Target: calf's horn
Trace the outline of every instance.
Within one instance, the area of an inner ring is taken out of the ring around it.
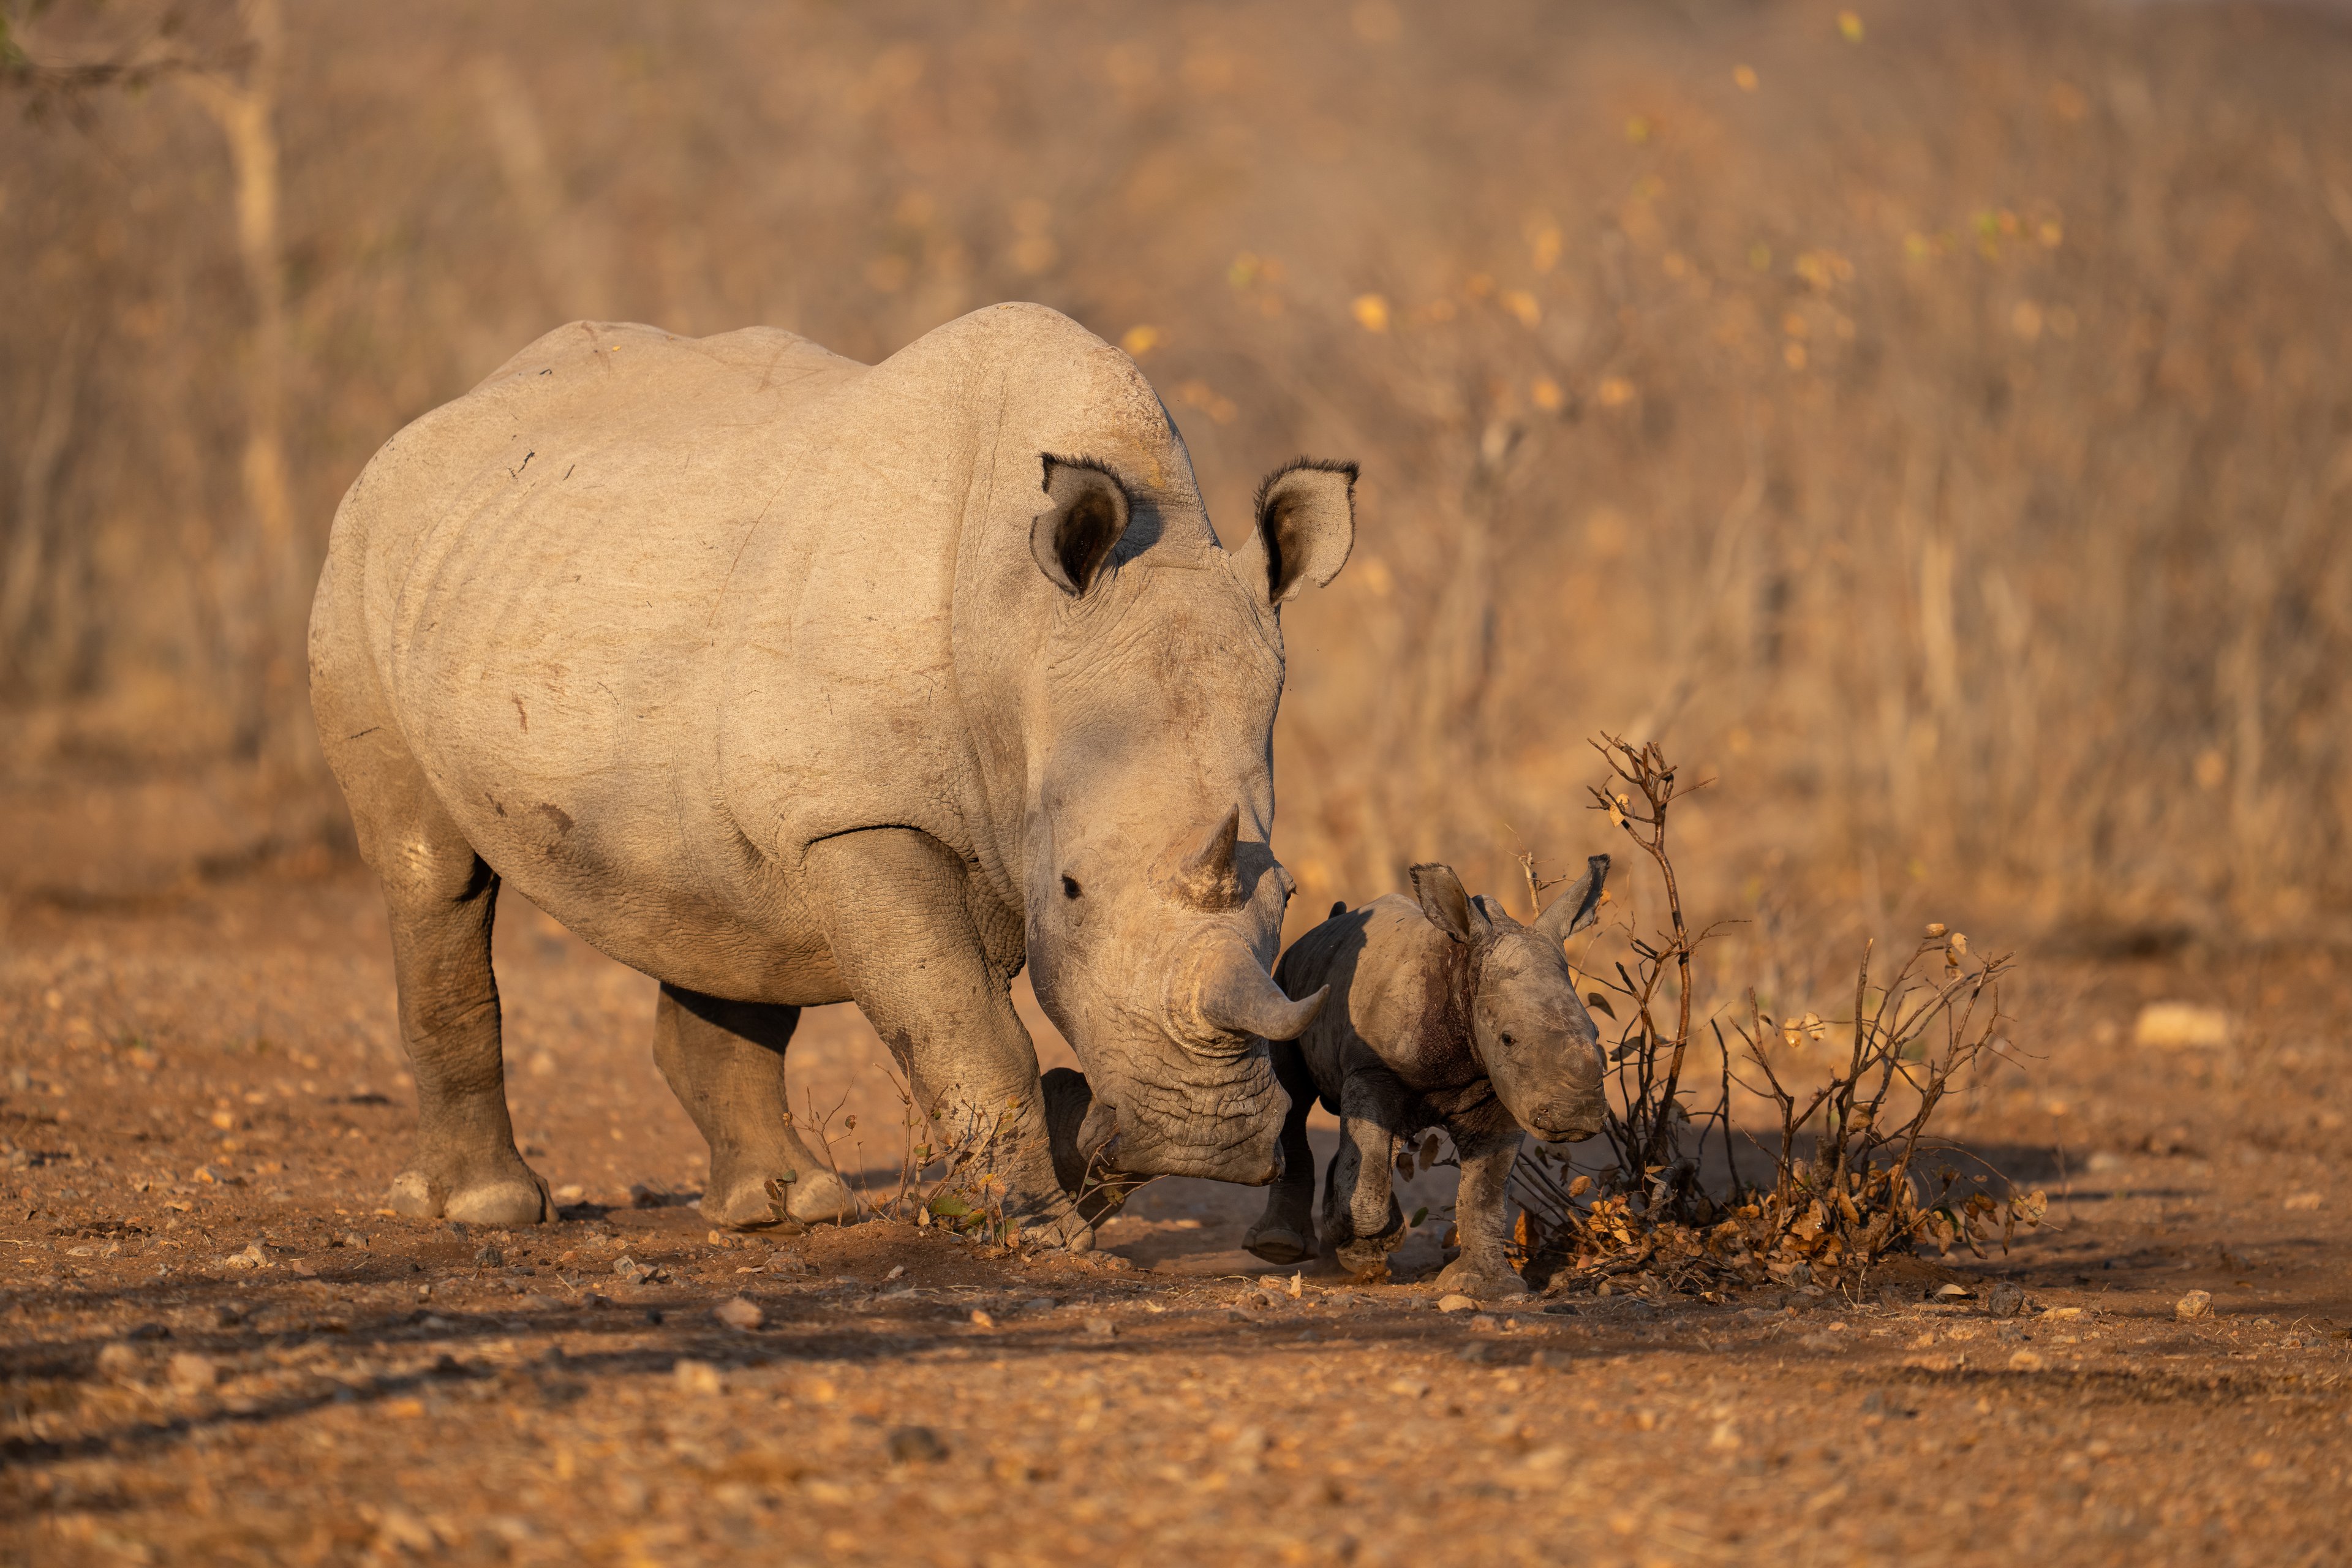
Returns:
[[[1276,1040],[1295,1039],[1314,1021],[1329,993],[1328,984],[1297,1002],[1289,998],[1238,941],[1221,944],[1209,954],[1199,974],[1193,1006],[1202,1022],[1220,1031]]]

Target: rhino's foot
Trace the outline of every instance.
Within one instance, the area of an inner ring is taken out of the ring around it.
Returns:
[[[1518,1275],[1498,1261],[1474,1259],[1465,1256],[1456,1258],[1441,1271],[1435,1282],[1440,1289],[1485,1300],[1528,1294],[1529,1288]]]
[[[1021,1237],[1024,1244],[1046,1250],[1064,1250],[1076,1254],[1090,1252],[1096,1245],[1095,1230],[1084,1215],[1074,1207],[1067,1212],[1057,1215],[1035,1217],[1023,1221]]]
[[[800,1225],[848,1224],[856,1217],[857,1201],[842,1178],[829,1169],[803,1170],[798,1180],[790,1183],[784,1207],[790,1218]]]
[[[747,1173],[728,1179],[715,1173],[699,1206],[708,1223],[740,1230],[781,1227],[791,1233],[802,1228],[789,1213],[790,1196],[795,1183],[784,1178]]]
[[[1285,1266],[1302,1262],[1313,1257],[1314,1240],[1310,1234],[1305,1236],[1277,1221],[1267,1221],[1252,1227],[1244,1238],[1244,1249],[1268,1263]],[[1385,1273],[1385,1254],[1381,1263]]]
[[[712,1175],[700,1206],[707,1221],[741,1230],[777,1228],[786,1234],[797,1234],[812,1224],[847,1224],[856,1216],[856,1201],[840,1177],[831,1171],[803,1164],[796,1168],[777,1160],[715,1159]]]
[[[545,1183],[517,1156],[509,1153],[506,1168],[482,1173],[454,1173],[448,1177],[439,1177],[420,1164],[404,1171],[394,1177],[387,1198],[395,1213],[415,1217],[440,1218],[492,1226],[536,1225],[552,1217],[553,1205]]]

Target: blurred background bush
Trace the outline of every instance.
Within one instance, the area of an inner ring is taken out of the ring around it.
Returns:
[[[299,628],[336,500],[383,440],[564,319],[629,318],[692,335],[773,322],[867,361],[989,301],[1043,300],[1128,348],[1163,395],[1229,540],[1263,471],[1298,451],[1362,460],[1360,544],[1339,584],[1291,608],[1276,845],[1303,884],[1293,924],[1396,886],[1409,860],[1440,857],[1507,894],[1522,847],[1559,863],[1611,844],[1582,800],[1594,731],[1659,739],[1722,792],[1679,821],[1722,914],[1824,910],[1871,927],[1927,889],[2105,943],[2340,924],[2352,900],[2352,16],[2326,6],[1879,3],[1120,5],[413,0],[394,5],[8,0],[0,110],[0,876],[20,888],[128,890],[255,856],[339,845],[339,805],[307,738]]]

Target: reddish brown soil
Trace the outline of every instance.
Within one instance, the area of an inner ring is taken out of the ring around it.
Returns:
[[[1965,1133],[2053,1192],[2053,1226],[1986,1264],[1906,1266],[1866,1301],[1776,1291],[1726,1304],[1594,1298],[1444,1313],[1425,1283],[1436,1244],[1416,1237],[1401,1284],[1365,1290],[1317,1273],[1269,1292],[1236,1244],[1259,1194],[1191,1182],[1149,1187],[1092,1258],[992,1257],[962,1241],[881,1222],[799,1237],[713,1238],[690,1206],[700,1150],[648,1062],[649,987],[520,907],[500,931],[518,1126],[543,1173],[583,1193],[557,1226],[488,1234],[379,1212],[411,1126],[380,917],[363,877],[287,868],[134,905],[17,907],[0,933],[0,1556],[28,1562],[1060,1563],[2341,1562],[2352,1448],[2344,1084],[2345,971],[2326,958],[2031,959],[2017,1010],[2035,1026],[2036,1074],[1979,1095]],[[897,1151],[893,1104],[856,1016],[835,1008],[808,1022],[794,1066],[831,1117],[844,1166],[886,1167]],[[2243,1021],[2229,1049],[2158,1053],[2129,1043],[2137,1008],[2158,995],[2219,1002]],[[1920,1300],[1923,1286],[2007,1275],[2028,1292],[2020,1318]],[[739,1294],[762,1310],[760,1328],[726,1328],[711,1309]],[[2179,1321],[2173,1304],[2191,1288],[2212,1293],[2210,1319]],[[641,1284],[614,1274],[623,1256],[662,1271]]]

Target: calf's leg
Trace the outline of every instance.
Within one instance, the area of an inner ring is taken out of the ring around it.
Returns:
[[[812,902],[824,921],[835,960],[855,1000],[907,1071],[919,1107],[939,1116],[940,1138],[989,1145],[988,1167],[1007,1180],[1006,1215],[1082,1250],[1093,1235],[1055,1177],[1034,1047],[1011,1003],[1008,977],[992,967],[967,906],[962,862],[943,845],[917,830],[887,827],[840,835],[812,845],[805,863]]]
[[[1341,1092],[1341,1141],[1328,1173],[1322,1207],[1324,1250],[1349,1273],[1362,1279],[1386,1277],[1389,1256],[1403,1240],[1403,1215],[1392,1192],[1392,1162],[1402,1106],[1389,1086],[1362,1074],[1347,1079]]]
[[[1460,1243],[1459,1256],[1440,1273],[1439,1287],[1478,1298],[1524,1293],[1528,1288],[1511,1267],[1505,1252],[1506,1186],[1522,1142],[1521,1129],[1512,1124],[1498,1127],[1447,1129],[1455,1142],[1460,1166],[1460,1180],[1455,1208],[1455,1223]]]
[[[845,1221],[854,1216],[856,1203],[841,1178],[816,1160],[794,1130],[786,1092],[784,1054],[799,1016],[797,1007],[731,1002],[664,984],[657,1003],[654,1047],[656,1064],[710,1148],[710,1174],[701,1209],[710,1222],[739,1228]]]
[[[1282,1173],[1269,1187],[1265,1213],[1244,1237],[1244,1247],[1260,1258],[1279,1266],[1301,1262],[1313,1255],[1315,1245],[1314,1217],[1315,1175],[1306,1121],[1318,1091],[1303,1052],[1294,1040],[1270,1044],[1274,1072],[1291,1101],[1281,1135]]]

